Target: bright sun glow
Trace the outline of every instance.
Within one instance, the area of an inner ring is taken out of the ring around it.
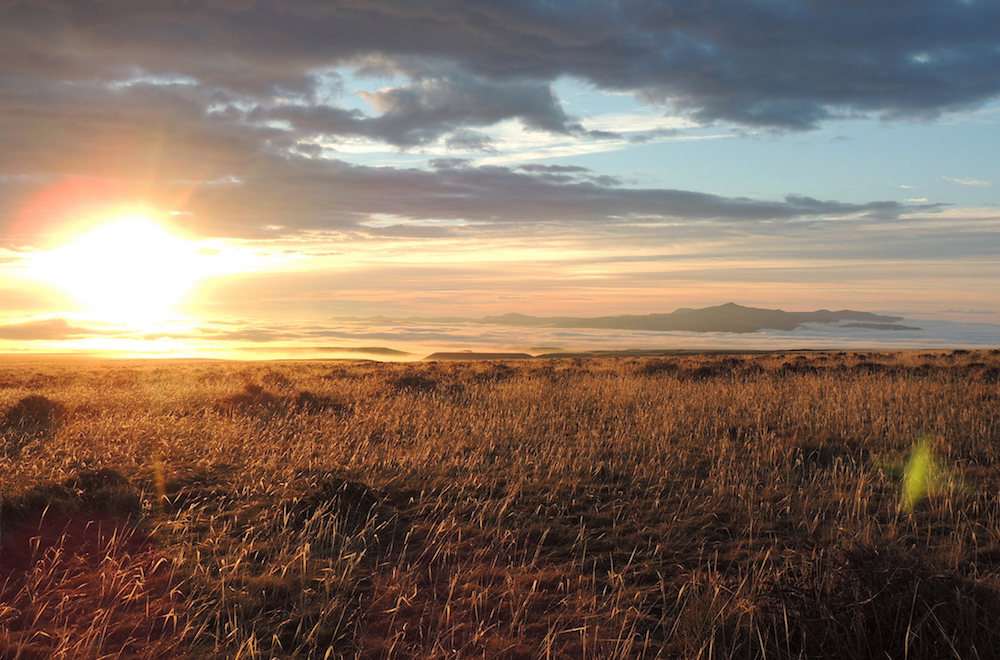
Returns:
[[[34,255],[29,269],[35,277],[66,290],[85,306],[87,315],[98,320],[141,326],[167,317],[196,281],[214,270],[197,243],[178,237],[144,214],[132,214],[116,218],[62,246]]]

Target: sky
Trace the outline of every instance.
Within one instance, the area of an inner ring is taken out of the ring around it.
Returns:
[[[0,349],[102,346],[113,340],[180,342],[189,337],[267,343],[280,328],[324,327],[346,316],[480,316],[510,312],[544,315],[639,314],[728,303],[794,310],[849,308],[936,320],[1000,324],[1000,3],[982,0],[480,1],[145,1],[7,1],[0,4]]]

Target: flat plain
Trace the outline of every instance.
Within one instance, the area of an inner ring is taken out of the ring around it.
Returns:
[[[0,364],[0,657],[633,658],[989,658],[1000,644],[1000,350],[860,353],[825,352],[657,357],[401,363],[326,361],[248,362],[6,358]]]

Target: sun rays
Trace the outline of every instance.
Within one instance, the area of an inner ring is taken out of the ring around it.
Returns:
[[[138,212],[117,216],[64,244],[47,251],[36,253],[31,260],[29,270],[36,278],[66,291],[81,305],[85,314],[97,320],[133,325],[154,322],[166,318],[195,282],[206,274],[207,265],[196,243],[179,237],[144,213]]]
[[[146,211],[117,212],[50,249],[34,253],[27,261],[27,272],[33,279],[66,292],[77,308],[77,312],[88,320],[128,327],[137,330],[151,330],[177,313],[190,296],[198,282],[210,276],[237,272],[254,267],[257,260],[254,255],[235,246],[215,244],[183,237],[153,213]]]

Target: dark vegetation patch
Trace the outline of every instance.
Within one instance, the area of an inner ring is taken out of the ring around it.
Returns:
[[[1000,646],[1000,630],[993,621],[1000,610],[1000,594],[997,590],[935,565],[934,561],[920,552],[906,551],[883,544],[855,544],[819,552],[815,558],[772,577],[760,597],[769,656],[805,657],[902,658],[988,657]]]
[[[236,500],[236,490],[231,482],[237,469],[233,464],[216,464],[207,470],[203,469],[167,479],[163,478],[161,492],[157,492],[156,496],[163,511],[174,514],[198,508],[206,511],[217,512],[230,507]],[[153,473],[150,480],[154,482],[159,478]],[[157,490],[161,488],[154,485]]]
[[[700,382],[730,375],[728,371],[716,365],[704,365],[696,367],[688,368],[679,371],[677,375],[679,380],[691,382]]]
[[[720,362],[700,365],[683,369],[677,372],[678,379],[682,381],[693,382],[699,382],[703,381],[737,376],[739,373],[731,363],[724,363]]]
[[[44,434],[54,431],[61,419],[65,413],[65,407],[61,404],[39,395],[31,395],[21,399],[5,412],[0,427],[6,431],[11,431],[25,435]]]
[[[789,361],[785,361],[776,371],[777,375],[782,376],[793,375],[797,374],[814,375],[822,373],[826,368],[805,362]]]
[[[0,531],[40,517],[45,513],[64,514],[79,512],[93,512],[108,516],[129,518],[138,516],[142,511],[141,493],[123,474],[112,469],[105,468],[95,471],[82,471],[62,481],[39,484],[20,495],[0,497]]]
[[[184,654],[185,608],[171,588],[170,563],[139,526],[141,513],[140,492],[123,476],[110,468],[79,473],[59,483],[39,485],[24,494],[0,500],[0,606],[0,657],[49,658],[69,639],[75,657],[177,657]]]
[[[288,525],[299,530],[317,515],[333,516],[337,525],[337,533],[344,536],[364,535],[370,538],[378,536],[384,550],[394,541],[405,535],[405,525],[392,497],[369,486],[358,480],[332,473],[327,473],[319,476],[315,485],[300,495],[285,499],[280,506],[288,517]]]
[[[314,415],[330,415],[343,418],[351,413],[353,406],[338,399],[303,390],[291,396],[277,395],[256,384],[246,384],[243,391],[225,398],[216,405],[216,410],[228,415],[239,414],[267,418],[299,412]]]
[[[475,381],[483,383],[492,383],[509,381],[518,375],[520,371],[503,363],[497,362],[495,363],[488,363],[483,370],[475,374]]]
[[[351,405],[330,397],[316,394],[312,392],[303,390],[297,393],[292,400],[292,407],[296,410],[315,415],[322,414],[330,414],[338,417],[348,415],[351,411]]]
[[[636,373],[643,376],[670,376],[682,381],[696,382],[721,378],[752,378],[765,373],[766,369],[754,360],[735,357],[728,357],[693,363],[689,359],[667,358],[641,360],[636,368]]]
[[[260,376],[260,380],[268,387],[280,389],[284,389],[292,387],[293,383],[292,379],[287,375],[276,370],[272,369],[268,369]]]
[[[858,373],[873,374],[883,374],[894,373],[898,371],[898,366],[872,361],[863,361],[857,363],[850,368],[853,371]]]
[[[437,379],[432,378],[416,373],[408,373],[393,379],[390,384],[391,389],[396,392],[411,393],[432,393],[438,389],[439,383]]]
[[[364,604],[367,615],[358,635],[359,658],[435,656],[430,647],[451,648],[450,657],[526,658],[541,657],[576,658],[609,649],[623,620],[614,612],[599,612],[590,596],[594,587],[591,576],[571,565],[573,536],[554,520],[539,520],[538,500],[528,493],[514,499],[508,510],[513,514],[508,526],[496,527],[490,519],[477,518],[472,502],[445,485],[440,484],[410,496],[405,536],[394,546],[393,561],[409,569],[395,574],[376,572]],[[504,488],[488,488],[479,495],[487,500],[510,496]],[[521,524],[521,506],[526,507],[532,499],[536,519]],[[569,629],[569,634],[554,635],[552,630]],[[567,622],[587,620],[583,628]]]
[[[37,373],[29,377],[22,381],[22,386],[27,389],[37,390],[55,388],[60,384],[60,378],[54,375],[41,373]]]
[[[53,434],[66,414],[66,406],[40,395],[30,395],[21,399],[6,411],[0,419],[0,441],[4,455],[16,457],[30,441]]]
[[[667,375],[674,375],[681,369],[676,360],[662,359],[649,359],[651,360],[642,361],[640,366],[637,371],[642,375],[646,376]]]
[[[991,383],[1000,383],[1000,366],[978,362],[970,364],[966,367],[972,377],[982,382]]]
[[[226,398],[220,402],[218,409],[223,412],[232,414],[237,413],[247,414],[252,413],[262,414],[276,411],[281,406],[281,398],[265,390],[259,385],[247,383],[242,391]]]
[[[835,438],[831,438],[824,442],[808,442],[795,444],[790,455],[793,470],[802,474],[807,477],[817,470],[825,470],[833,468],[851,468],[855,469],[862,468],[871,460],[870,452],[866,449],[850,445],[842,440]]]

